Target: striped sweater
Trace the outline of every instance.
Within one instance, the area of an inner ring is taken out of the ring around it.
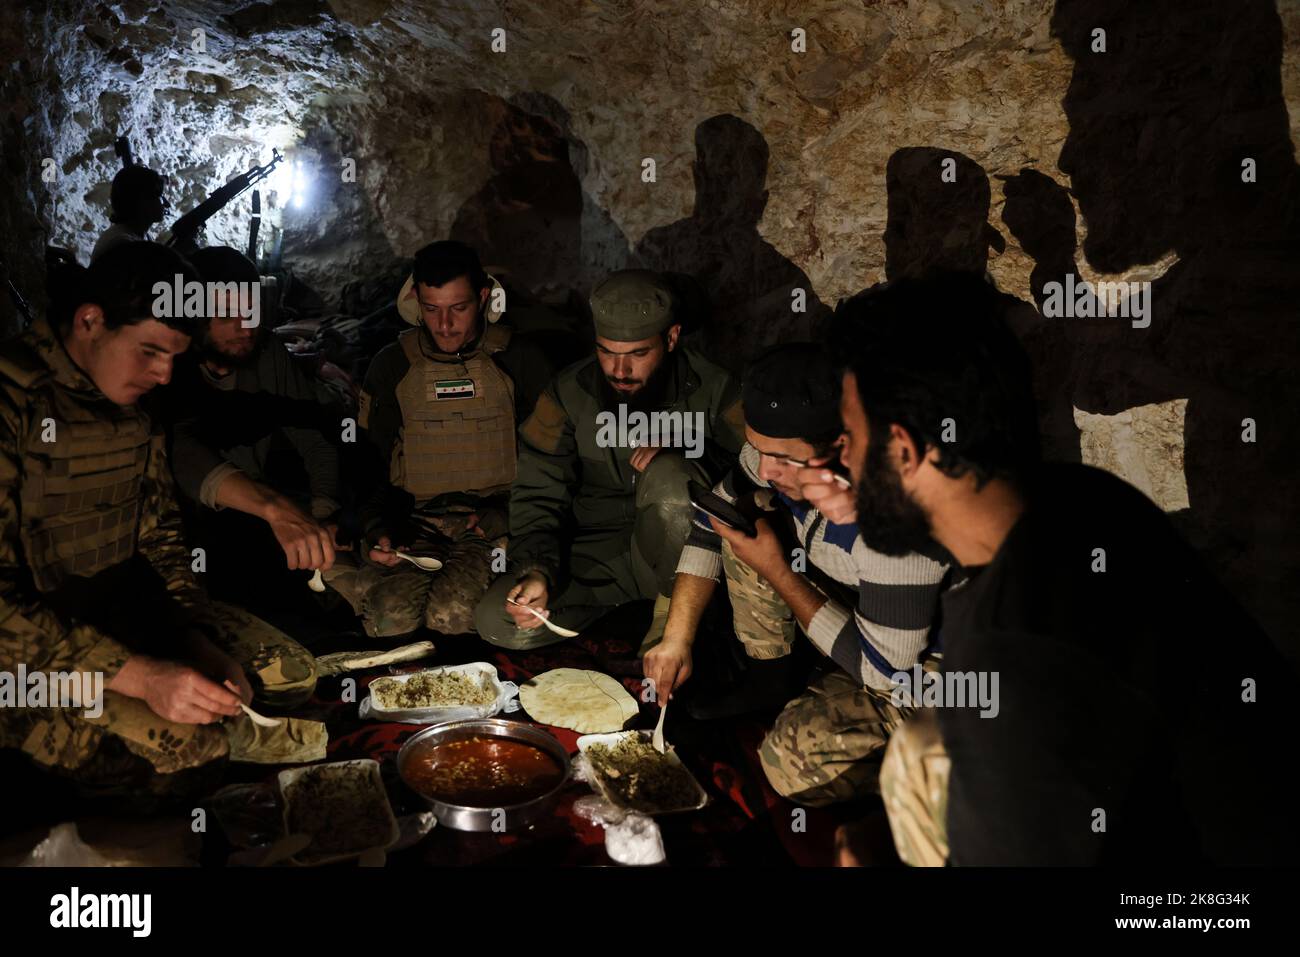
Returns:
[[[795,530],[809,562],[834,581],[857,589],[857,607],[851,610],[830,598],[816,613],[805,632],[816,647],[869,688],[891,692],[896,686],[891,677],[938,653],[936,621],[940,594],[952,584],[951,566],[916,552],[898,558],[877,552],[863,543],[855,524],[833,524],[812,507],[777,492],[777,500],[793,517]],[[702,511],[696,511],[690,536],[680,558],[677,572],[718,581],[722,578],[721,540]],[[747,443],[742,449],[739,464],[715,488],[715,493],[732,503],[747,489],[771,487],[757,476],[758,452]]]

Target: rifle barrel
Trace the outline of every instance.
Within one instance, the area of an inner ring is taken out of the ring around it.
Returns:
[[[192,240],[208,220],[232,200],[254,184],[269,175],[283,158],[277,151],[273,149],[273,159],[267,164],[255,167],[241,174],[215,190],[197,206],[177,219],[172,227],[172,238],[168,245],[175,245],[179,239]]]

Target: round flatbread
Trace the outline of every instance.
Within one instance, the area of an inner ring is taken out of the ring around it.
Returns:
[[[560,668],[541,674],[520,686],[520,699],[523,707],[532,718],[541,723],[570,729],[582,733],[601,733],[621,730],[626,722],[639,713],[639,705],[618,680],[602,673],[578,669]]]

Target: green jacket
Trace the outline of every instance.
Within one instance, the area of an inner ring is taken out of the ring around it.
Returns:
[[[511,490],[509,558],[516,575],[537,571],[546,576],[553,591],[566,579],[562,545],[578,529],[608,529],[612,534],[632,527],[635,519],[635,470],[629,463],[633,448],[596,441],[606,420],[600,421],[603,373],[594,354],[560,372],[541,395],[532,414],[521,427],[517,476]],[[703,413],[705,441],[701,462],[715,480],[735,459],[745,439],[739,385],[728,372],[687,347],[672,352],[670,375],[661,412]]]

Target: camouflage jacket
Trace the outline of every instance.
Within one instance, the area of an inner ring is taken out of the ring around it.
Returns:
[[[147,457],[142,478],[135,493],[139,500],[135,530],[135,553],[157,572],[180,610],[191,609],[206,599],[191,571],[191,556],[184,543],[162,433],[139,406],[126,410],[112,405],[72,361],[48,324],[40,319],[22,335],[0,345],[0,669],[13,671],[21,662],[30,670],[68,670],[101,671],[109,681],[132,653],[121,642],[53,605],[49,595],[37,587],[23,541],[29,541],[35,519],[23,512],[24,484],[39,459],[43,428],[40,411],[53,393],[64,408],[72,407],[92,422],[102,418],[110,430],[115,419],[136,417],[148,432]]]

